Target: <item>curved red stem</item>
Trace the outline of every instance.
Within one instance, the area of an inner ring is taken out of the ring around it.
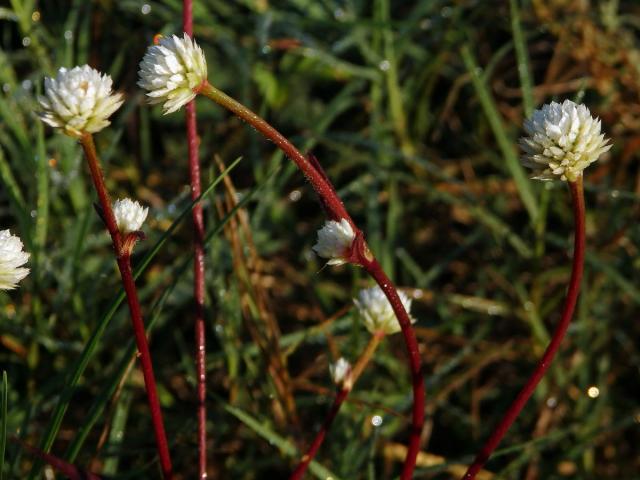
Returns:
[[[298,167],[310,183],[319,197],[330,218],[335,219],[344,218],[351,224],[356,234],[352,261],[363,266],[383,290],[393,308],[400,323],[408,354],[408,361],[412,377],[413,393],[412,425],[409,443],[400,480],[409,480],[412,476],[419,449],[419,443],[424,420],[424,408],[425,392],[417,341],[408,315],[397,294],[396,288],[375,259],[364,241],[363,235],[351,218],[335,190],[324,173],[279,132],[254,112],[205,81],[199,92],[226,108],[245,121],[278,146]]]
[[[539,383],[549,368],[560,346],[572,319],[579,293],[583,270],[585,250],[585,209],[582,178],[574,182],[569,182],[572,199],[575,228],[573,263],[570,281],[560,321],[547,348],[532,375],[504,415],[500,422],[479,452],[463,477],[463,480],[470,480],[475,478],[477,474],[487,461],[523,408]]]

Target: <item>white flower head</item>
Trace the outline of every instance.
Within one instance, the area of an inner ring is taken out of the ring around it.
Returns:
[[[164,114],[175,112],[196,97],[195,90],[207,80],[207,65],[203,50],[185,32],[182,39],[175,35],[161,38],[157,45],[153,45],[148,48],[140,64],[138,86],[148,91],[147,95],[151,104],[163,103]]]
[[[318,238],[316,245],[311,248],[321,257],[329,259],[328,265],[340,265],[346,263],[352,245],[355,238],[355,234],[349,222],[344,218],[339,222],[332,220],[325,222],[324,226],[317,232]]]
[[[541,109],[534,111],[532,117],[524,121],[524,128],[528,136],[520,139],[520,145],[524,152],[522,159],[523,165],[532,169],[534,179],[549,180],[557,179],[575,181],[582,176],[582,171],[612,147],[601,133],[601,121],[592,116],[586,106],[566,100],[561,104],[554,102],[544,105]]]
[[[23,244],[19,237],[10,234],[9,230],[2,230],[0,233],[0,290],[10,290],[15,288],[18,282],[27,276],[29,272],[28,268],[22,267],[28,260],[29,254],[23,251]]]
[[[122,234],[127,234],[134,231],[139,231],[148,214],[148,207],[143,208],[139,203],[128,198],[124,199],[116,200],[113,205],[113,211],[118,228]]]
[[[341,357],[334,363],[329,366],[331,377],[334,383],[339,386],[342,386],[348,383],[352,368],[351,364],[350,364],[345,358]]]
[[[123,104],[123,97],[121,93],[113,93],[112,88],[112,80],[109,75],[103,74],[87,65],[75,67],[69,70],[63,67],[59,69],[56,78],[46,77],[44,81],[44,91],[45,95],[38,98],[43,111],[38,114],[42,121],[55,128],[61,128],[68,136],[79,137],[84,133],[96,133],[110,124],[109,117]]]
[[[359,316],[370,333],[374,334],[379,331],[383,331],[387,334],[391,334],[399,332],[401,328],[396,316],[385,294],[379,286],[375,286],[367,289],[362,289],[354,299],[354,303],[357,308]],[[401,302],[409,315],[412,299],[407,296],[404,292],[398,291]],[[415,318],[410,316],[411,323],[415,323]]]

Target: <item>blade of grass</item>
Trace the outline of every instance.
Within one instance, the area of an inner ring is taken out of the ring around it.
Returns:
[[[45,148],[44,129],[42,122],[37,122],[37,131],[36,168],[37,190],[35,231],[36,265],[39,265],[41,256],[45,249],[47,233],[49,209],[49,194],[48,165]]]
[[[3,149],[0,146],[0,184],[2,184],[8,194],[11,205],[11,211],[15,213],[19,221],[23,236],[28,247],[30,246],[27,240],[31,237],[28,234],[28,221],[27,223],[28,214],[26,208],[23,194],[12,172],[11,168],[4,155]]]
[[[538,206],[530,183],[526,176],[503,124],[494,100],[487,86],[481,76],[481,70],[473,56],[469,45],[465,44],[461,49],[462,58],[466,68],[471,77],[473,85],[485,115],[495,136],[506,163],[506,166],[514,180],[520,197],[533,223],[537,220],[538,212]]]
[[[234,407],[219,399],[217,399],[223,406],[226,411],[235,417],[260,436],[269,442],[269,444],[277,447],[281,452],[290,457],[295,458],[300,454],[293,444],[253,417],[241,409]],[[310,462],[309,469],[316,477],[323,480],[328,479],[339,480],[339,477],[323,466],[315,461]]]
[[[517,62],[517,66],[522,92],[522,97],[525,116],[530,118],[534,109],[534,102],[532,82],[532,78],[528,53],[524,36],[521,25],[521,21],[518,0],[510,0],[510,4],[511,24]]]

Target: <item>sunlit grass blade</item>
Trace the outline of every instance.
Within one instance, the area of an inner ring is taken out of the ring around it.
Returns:
[[[462,59],[472,80],[475,91],[502,153],[508,170],[512,176],[519,194],[532,222],[536,221],[538,214],[538,205],[530,182],[526,176],[514,148],[513,143],[506,131],[492,95],[482,78],[481,70],[472,54],[469,44],[465,44],[461,49]]]

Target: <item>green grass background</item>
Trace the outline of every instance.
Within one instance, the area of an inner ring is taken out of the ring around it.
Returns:
[[[518,163],[517,143],[523,118],[545,102],[567,98],[587,103],[614,145],[610,153],[586,171],[588,254],[579,308],[558,360],[487,467],[499,479],[640,479],[639,325],[640,285],[639,229],[640,172],[636,151],[640,143],[640,4],[631,0],[574,1],[194,0],[195,33],[207,56],[210,81],[267,118],[302,149],[315,152],[390,276],[412,293],[427,386],[427,420],[422,450],[434,456],[420,462],[415,478],[456,479],[456,466],[469,461],[530,373],[556,322],[569,275],[572,223],[568,192],[564,184],[532,182]],[[174,463],[181,478],[194,478],[196,461],[189,197],[183,112],[162,117],[160,107],[148,108],[136,83],[137,65],[154,34],[180,33],[182,3],[177,0],[3,0],[0,4],[0,226],[20,235],[31,255],[31,274],[16,291],[0,294],[0,368],[6,372],[0,413],[7,432],[87,468],[117,478],[159,478],[142,379],[134,363],[132,333],[108,239],[93,208],[94,196],[77,142],[45,127],[34,114],[44,78],[60,67],[87,63],[110,74],[128,101],[96,139],[113,197],[133,196],[150,207],[146,241],[138,245],[134,259],[146,322],[152,322],[151,346]],[[324,216],[303,176],[256,132],[203,98],[197,103],[204,185],[209,185],[239,157],[227,177],[203,197],[207,230],[208,413],[210,476],[225,479],[285,478],[318,427],[333,398],[327,364],[341,355],[354,361],[369,338],[351,311],[351,297],[369,282],[354,267],[326,268],[310,251]],[[335,422],[311,472],[318,478],[387,479],[399,473],[412,393],[401,338],[387,338]],[[27,478],[34,461],[9,440],[0,466],[5,478]],[[586,395],[592,385],[600,390],[596,399]],[[372,416],[381,415],[382,426],[373,427]],[[0,427],[0,447],[8,437]]]

